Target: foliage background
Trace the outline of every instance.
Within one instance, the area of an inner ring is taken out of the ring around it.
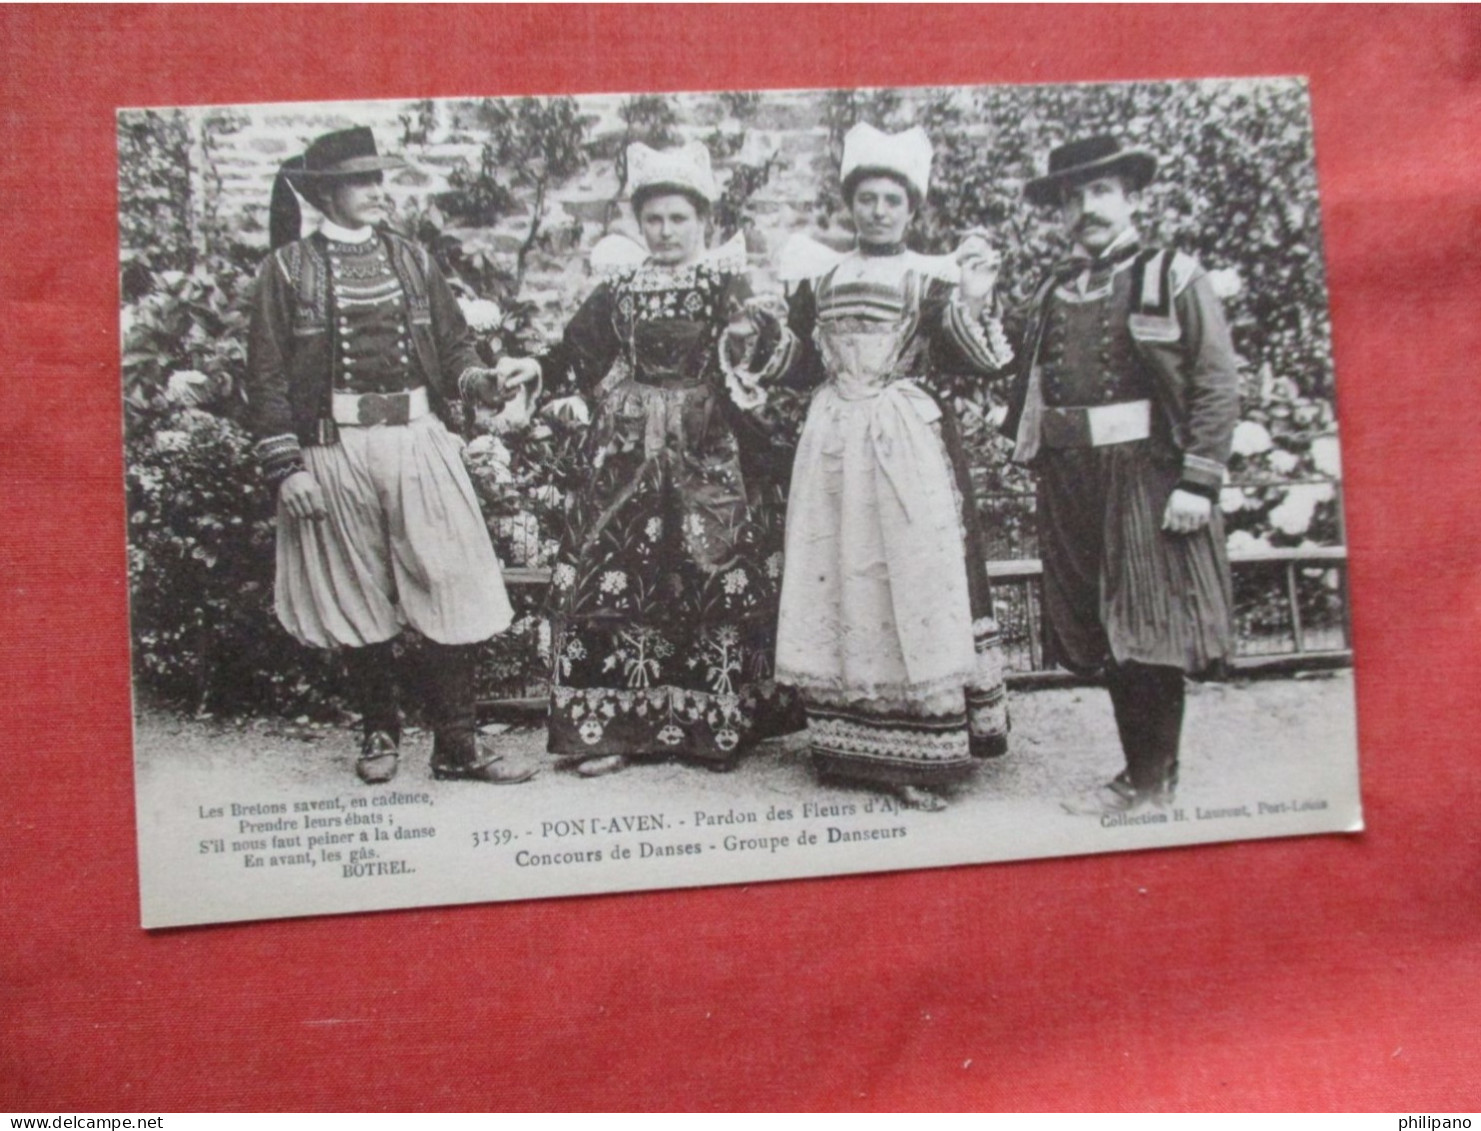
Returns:
[[[933,187],[911,237],[921,251],[947,251],[967,228],[985,228],[1005,255],[1003,287],[1020,304],[1064,246],[1051,216],[1026,206],[1020,192],[1057,143],[1092,132],[1113,132],[1160,155],[1163,173],[1147,193],[1145,234],[1195,253],[1217,275],[1243,364],[1243,416],[1224,505],[1232,549],[1340,543],[1340,483],[1326,297],[1307,90],[1298,79],[1101,85],[658,95],[130,111],[119,114],[122,333],[135,671],[143,690],[199,712],[272,709],[321,713],[334,710],[334,658],[297,647],[271,616],[272,502],[257,476],[240,422],[247,303],[252,273],[265,252],[266,206],[273,169],[320,132],[356,123],[372,126],[382,147],[410,161],[389,183],[398,228],[426,243],[453,281],[486,355],[530,352],[554,337],[591,285],[584,253],[603,233],[632,230],[624,205],[626,144],[704,140],[726,188],[715,214],[716,239],[743,232],[760,285],[767,285],[785,237],[799,231],[844,248],[852,238],[835,175],[844,132],[861,119],[892,130],[920,122],[937,145]],[[579,430],[545,418],[534,429],[501,433],[490,419],[471,420],[468,462],[503,562],[538,567],[550,558],[554,518],[578,473]],[[963,389],[958,404],[997,558],[1034,556],[1030,487],[995,431],[1004,389],[990,385]],[[519,630],[490,646],[489,680],[508,687],[532,676],[539,633],[533,590],[522,588]],[[1242,634],[1254,640],[1280,620],[1255,578],[1240,596]],[[1317,570],[1301,577],[1303,606],[1330,613],[1339,601],[1336,573]],[[794,434],[806,405],[792,400],[773,413],[780,444]]]

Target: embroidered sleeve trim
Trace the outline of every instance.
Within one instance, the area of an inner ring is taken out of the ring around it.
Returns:
[[[1216,498],[1223,483],[1225,471],[1223,463],[1190,453],[1184,453],[1183,466],[1179,485],[1185,489]]]
[[[998,317],[972,318],[958,296],[947,307],[946,328],[966,356],[975,364],[985,370],[996,370],[1011,364],[1014,355]]]
[[[783,327],[782,337],[765,365],[756,374],[757,383],[765,384],[775,380],[789,369],[793,363],[799,344],[797,337],[789,328]]]
[[[306,470],[299,442],[296,436],[291,433],[266,437],[256,443],[255,452],[262,474],[270,484],[275,485],[296,472]]]
[[[749,357],[739,367],[730,361],[726,348],[726,339],[722,336],[717,344],[718,359],[732,400],[741,410],[752,411],[763,407],[768,403],[769,395],[766,385],[790,368],[798,343],[790,328],[782,327],[782,337],[765,363],[758,369],[750,369],[755,357]]]

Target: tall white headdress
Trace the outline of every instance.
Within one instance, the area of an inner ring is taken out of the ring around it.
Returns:
[[[712,169],[708,149],[702,142],[693,142],[684,146],[660,151],[641,143],[633,143],[627,149],[628,189],[630,194],[648,186],[671,186],[695,192],[708,202],[715,202],[720,195]]]
[[[859,123],[850,129],[845,138],[839,179],[846,180],[855,169],[879,170],[895,174],[903,178],[924,197],[929,187],[933,149],[927,133],[919,125],[895,134],[887,134],[866,123]]]

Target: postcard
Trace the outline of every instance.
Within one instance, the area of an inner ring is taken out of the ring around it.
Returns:
[[[142,923],[153,927],[964,865],[1362,829],[1333,364],[1308,89],[1299,77],[1078,85],[622,94],[129,109],[118,113],[122,374]]]

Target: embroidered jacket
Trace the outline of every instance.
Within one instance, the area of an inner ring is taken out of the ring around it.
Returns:
[[[1036,292],[1017,375],[1002,432],[1016,441],[1014,460],[1028,463],[1037,457],[1040,445],[1040,411],[1045,404],[1044,369],[1046,338],[1054,303],[1102,301],[1115,308],[1106,310],[1106,321],[1123,320],[1132,341],[1132,354],[1124,359],[1114,350],[1102,353],[1107,363],[1140,365],[1149,379],[1155,408],[1152,440],[1181,462],[1180,487],[1216,499],[1223,480],[1239,408],[1237,363],[1222,307],[1204,270],[1188,254],[1164,249],[1142,249],[1130,241],[1111,265],[1111,278],[1101,287],[1077,294],[1089,275],[1085,262],[1075,261],[1051,274]],[[1130,271],[1129,286],[1117,285],[1115,275]]]
[[[572,392],[593,395],[620,358],[629,377],[640,385],[674,387],[703,385],[718,390],[728,387],[736,408],[749,408],[748,393],[736,380],[737,343],[722,342],[727,325],[739,316],[751,294],[744,237],[738,234],[722,246],[705,251],[696,261],[680,267],[651,263],[646,251],[625,236],[607,236],[592,249],[592,267],[603,279],[572,318],[560,342],[538,358],[545,390],[564,397]],[[761,334],[748,351],[752,357],[770,358],[765,373],[773,373],[779,345],[777,333]]]
[[[257,439],[257,455],[266,478],[275,483],[303,467],[299,446],[320,442],[320,422],[328,419],[340,359],[334,295],[330,280],[329,243],[320,233],[276,249],[262,264],[257,277],[248,348],[248,424]],[[457,426],[455,410],[460,376],[480,365],[468,327],[450,289],[424,247],[395,234],[378,230],[375,237],[384,248],[400,285],[410,327],[409,386],[425,385],[433,408],[451,428]]]
[[[722,380],[716,347],[726,323],[751,294],[746,276],[729,261],[708,260],[677,270],[641,264],[618,270],[593,291],[569,322],[561,341],[538,359],[547,389],[554,395],[593,394],[618,358],[625,358],[636,381],[651,385],[713,384],[718,387]]]

